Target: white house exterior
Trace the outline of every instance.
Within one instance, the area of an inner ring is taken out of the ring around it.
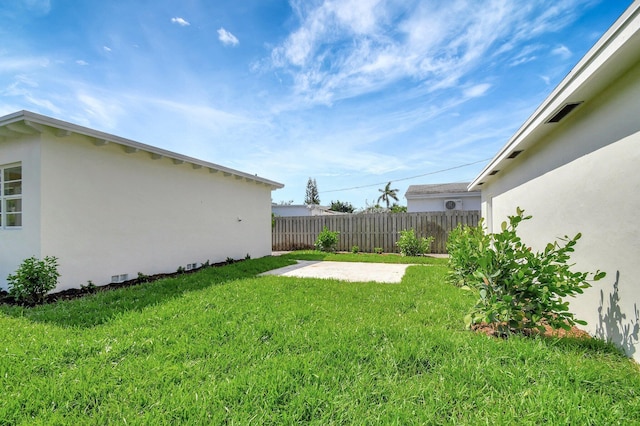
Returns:
[[[89,280],[98,285],[137,277],[138,271],[147,274],[174,272],[181,266],[188,269],[208,261],[217,262],[230,258],[259,257],[271,254],[271,227],[270,223],[271,191],[284,186],[279,183],[119,137],[26,111],[22,111],[0,118],[0,281],[0,287],[7,289],[6,277],[27,257],[58,256],[61,276],[57,290],[81,286]]]
[[[482,190],[482,211],[489,231],[499,231],[500,223],[519,206],[534,217],[519,227],[524,242],[541,251],[546,243],[566,235],[583,234],[572,257],[577,271],[604,270],[608,276],[571,302],[572,311],[580,318],[589,322],[586,331],[615,343],[636,360],[640,362],[640,219],[640,35],[640,1],[635,1],[538,108],[469,186],[470,190]],[[577,106],[572,112],[566,113],[572,104]]]
[[[328,208],[330,207],[315,205],[284,205],[272,204],[272,213],[277,216],[282,217],[316,216],[325,215],[329,215],[344,214],[342,213],[333,211]]]
[[[405,194],[407,201],[407,213],[422,212],[451,211],[467,211],[474,210],[479,211],[481,207],[481,196],[479,190],[469,192],[467,188],[470,183],[452,183],[436,184],[414,185],[409,186]]]

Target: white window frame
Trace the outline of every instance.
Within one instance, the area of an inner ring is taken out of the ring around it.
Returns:
[[[23,195],[23,187],[24,177],[22,173],[22,163],[18,162],[4,165],[0,165],[0,229],[7,230],[22,229],[23,209],[22,205]],[[8,169],[15,168],[20,166],[21,172],[21,179],[19,180],[5,181],[5,170]],[[20,182],[20,194],[5,195],[5,184],[15,182]],[[16,214],[20,214],[20,226],[11,226],[7,225],[7,213]],[[7,201],[11,200],[20,200],[21,210],[17,211],[8,212],[7,207]]]

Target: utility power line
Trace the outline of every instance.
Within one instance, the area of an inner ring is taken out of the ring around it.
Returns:
[[[409,180],[421,177],[432,175],[465,167],[488,161],[493,157],[488,158],[469,163],[435,171],[423,174],[397,179],[392,180],[391,182],[395,182]],[[345,191],[359,189],[367,188],[382,185],[386,185],[389,181],[384,182],[371,184],[360,186],[341,189],[336,189],[324,191],[319,191],[319,195],[320,194]]]

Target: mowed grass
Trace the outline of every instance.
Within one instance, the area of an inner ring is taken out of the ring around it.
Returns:
[[[393,253],[378,254],[366,253],[329,253],[311,250],[301,250],[283,254],[281,257],[289,259],[310,260],[316,260],[350,262],[379,263],[408,264],[419,264],[446,265],[449,259],[432,257],[428,255],[424,256],[403,256]]]
[[[462,317],[473,301],[473,295],[444,283],[445,266],[410,266],[401,284],[352,283],[276,276],[254,277],[258,272],[292,263],[288,258],[257,259],[73,301],[29,309],[4,306],[0,308],[0,424],[319,424],[640,424],[640,370],[610,346],[595,340],[526,338],[496,339],[464,331]]]

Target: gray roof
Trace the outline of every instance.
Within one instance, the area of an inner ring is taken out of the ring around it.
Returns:
[[[463,183],[450,183],[436,184],[414,185],[410,185],[405,194],[405,197],[410,196],[422,195],[437,194],[464,193],[468,193],[467,188],[469,184],[467,181]],[[468,194],[479,194],[481,191],[473,191]]]

